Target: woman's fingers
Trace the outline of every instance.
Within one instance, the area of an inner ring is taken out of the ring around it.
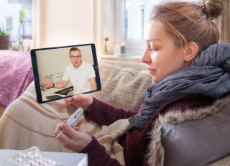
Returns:
[[[62,133],[58,138],[58,139],[61,143],[63,146],[64,147],[68,149],[76,151],[76,149],[78,146],[76,141],[71,138],[68,134],[64,133]]]
[[[72,105],[76,107],[77,108],[81,107],[81,105],[79,103],[80,101],[73,100],[71,97],[70,99],[66,100],[65,99],[66,105]]]
[[[79,139],[78,138],[78,134],[75,130],[75,129],[70,126],[66,124],[63,124],[60,126],[64,132],[65,133],[66,133],[75,140]]]
[[[76,108],[80,108],[79,107],[83,108],[83,110],[87,110],[89,106],[93,103],[93,97],[91,95],[87,94],[78,94],[76,95],[75,95],[71,98],[69,98],[65,99],[66,105],[72,105],[76,107]]]
[[[80,132],[76,131],[80,128],[76,127],[72,127],[66,124],[67,122],[67,120],[64,121],[58,125],[56,131],[55,129],[55,133],[56,137],[63,129],[63,133],[58,137],[58,140],[62,143],[63,147],[64,147],[71,150],[78,152],[85,148],[90,142],[93,139],[90,136],[85,133]]]
[[[90,99],[90,95],[88,94],[76,94],[78,95],[74,95],[72,98],[75,100],[81,100],[88,101]]]
[[[60,125],[61,125],[61,123],[59,124],[58,125],[54,133],[56,137],[59,133],[60,133],[62,129],[61,129]]]
[[[67,98],[65,99],[66,105],[70,105],[72,100],[73,100],[71,96],[70,98]]]
[[[78,131],[79,127],[74,127],[72,128],[76,131]]]
[[[65,102],[70,102],[72,99],[72,97],[68,98],[67,99],[66,97]]]
[[[72,98],[67,98],[65,99],[66,105],[71,105],[69,104],[75,105],[77,101],[75,100],[71,97]]]
[[[58,140],[62,142],[67,141],[71,139],[71,136],[68,135],[68,133],[63,132],[58,138]],[[68,121],[63,121],[63,122],[59,124],[55,132],[56,137],[63,129],[64,132],[63,128],[66,128],[64,127],[68,125],[66,124],[67,122]]]
[[[62,128],[61,127],[62,123],[65,123],[66,125],[67,121],[67,120],[62,121],[64,122],[59,123],[55,131],[55,134],[56,136],[61,132]]]

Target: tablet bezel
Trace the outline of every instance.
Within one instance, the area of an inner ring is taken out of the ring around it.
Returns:
[[[97,57],[96,52],[95,44],[91,43],[89,44],[72,45],[57,47],[49,47],[45,48],[33,49],[30,51],[31,59],[33,74],[35,88],[37,101],[39,103],[46,103],[52,101],[58,100],[71,97],[75,95],[72,95],[64,97],[57,99],[42,101],[42,96],[40,82],[39,77],[39,73],[38,69],[37,60],[36,51],[45,50],[55,49],[64,48],[79,47],[84,46],[88,46],[90,45],[91,47],[93,58],[95,74],[96,76],[97,90],[93,91],[85,92],[80,94],[85,94],[94,92],[102,90],[101,89],[101,84],[99,72]]]

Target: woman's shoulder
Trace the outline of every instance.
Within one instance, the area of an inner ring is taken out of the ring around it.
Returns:
[[[216,99],[217,98],[201,95],[192,95],[188,96],[177,98],[167,103],[160,108],[163,111],[159,111],[162,113],[160,114],[170,111],[177,111],[175,110],[184,111],[185,109],[189,109],[196,110],[200,108],[208,106],[213,104]]]
[[[152,118],[151,118],[143,131],[143,133],[145,133],[151,130],[153,121],[155,122],[156,119],[159,114],[165,114],[166,112],[173,111],[184,111],[187,109],[193,110],[195,111],[208,106],[211,106],[217,99],[215,98],[202,95],[189,95],[191,96],[180,97],[170,101],[162,106]]]

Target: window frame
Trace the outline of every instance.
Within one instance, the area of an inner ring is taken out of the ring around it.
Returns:
[[[113,0],[115,1],[114,8],[114,18],[110,18],[113,19],[114,19],[114,42],[111,44],[114,46],[117,44],[121,45],[121,44],[123,41],[125,45],[127,50],[127,54],[130,54],[134,56],[137,55],[142,55],[146,47],[146,43],[143,39],[143,41],[126,41],[124,40],[125,22],[125,18],[124,20],[125,14],[125,8],[124,4],[125,0]],[[188,2],[199,4],[203,1],[200,0],[188,0]],[[180,0],[178,1],[182,1],[184,0]]]
[[[138,56],[142,55],[144,51],[146,46],[146,42],[144,40],[142,41],[125,41],[124,38],[124,32],[125,24],[124,17],[125,11],[124,0],[115,0],[116,4],[114,6],[115,9],[113,10],[115,11],[114,18],[114,41],[113,45],[117,44],[121,45],[121,44],[123,41],[126,47],[127,53],[127,54],[131,54],[133,56]]]

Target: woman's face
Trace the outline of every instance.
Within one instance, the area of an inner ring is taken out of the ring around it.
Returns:
[[[142,57],[142,62],[147,64],[149,72],[153,77],[153,81],[156,83],[160,82],[166,75],[189,66],[188,61],[187,63],[184,59],[184,49],[182,48],[176,47],[172,38],[170,37],[165,33],[162,25],[156,22],[151,22],[149,25],[146,35],[145,35],[147,47]]]

